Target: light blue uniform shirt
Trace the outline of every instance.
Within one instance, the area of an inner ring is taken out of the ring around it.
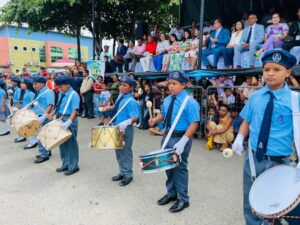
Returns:
[[[32,102],[32,99],[33,101],[35,95],[32,91],[26,90],[25,91],[21,105],[21,108],[23,108],[31,102]]]
[[[186,131],[190,125],[191,123],[200,121],[200,106],[196,100],[191,97],[190,97],[182,113],[174,130],[177,131]],[[176,99],[175,100],[171,118],[171,123],[172,125],[178,112],[185,99],[188,94],[186,90],[182,91],[176,95]],[[172,100],[172,95],[169,95],[164,101],[162,107],[162,112],[161,112],[164,118],[166,118],[166,115],[170,104]]]
[[[19,87],[16,87],[15,91],[14,89],[13,100],[13,105],[16,106],[18,105],[18,102],[20,98],[21,90]]]
[[[5,100],[5,104],[7,104],[7,96],[5,90],[4,91],[1,87],[0,90],[0,109],[1,111],[2,103],[2,98],[3,96]]]
[[[62,114],[70,96],[73,91],[74,93],[66,110],[65,115],[71,115],[74,110],[78,110],[80,105],[80,98],[77,92],[74,91],[73,88],[71,87],[65,94],[64,98],[63,98],[59,108],[57,111],[58,113]],[[59,102],[62,96],[62,94],[63,93],[59,92],[59,96],[58,101]]]
[[[124,95],[120,93],[116,101],[123,96],[124,96],[119,105],[118,109],[121,109],[124,104],[131,98],[132,99],[126,106],[118,115],[113,123],[115,124],[119,124],[124,121],[128,119],[134,118],[138,119],[139,117],[139,106],[137,102],[131,93],[129,93]]]
[[[278,90],[272,91],[275,97],[274,100],[274,107],[272,117],[270,133],[269,137],[267,150],[266,154],[272,156],[286,156],[291,154],[294,150],[293,145],[294,141],[293,130],[292,105],[291,100],[291,91],[287,85],[283,88]],[[250,125],[250,133],[251,147],[253,151],[256,151],[259,134],[265,110],[271,96],[267,93],[270,89],[266,86],[261,89],[262,90],[257,91],[250,97],[245,106],[240,114],[240,116],[246,120]]]
[[[39,100],[37,100],[39,104],[44,110],[48,108],[49,105],[54,105],[55,99],[55,97],[54,92],[49,89],[45,86],[39,92],[37,98]],[[43,115],[43,112],[36,106],[34,106],[33,110],[35,111],[37,115]],[[43,93],[47,91],[49,92],[45,93]],[[39,97],[40,96],[42,97]]]

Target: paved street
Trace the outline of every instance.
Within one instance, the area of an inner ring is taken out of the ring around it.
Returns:
[[[34,165],[33,160],[37,152],[36,150],[23,151],[23,144],[14,144],[15,133],[0,139],[0,225],[7,225],[151,225],[155,224],[164,225],[243,225],[242,208],[242,169],[243,159],[235,156],[231,159],[226,159],[217,151],[209,152],[204,149],[204,141],[195,140],[189,162],[190,180],[190,207],[179,214],[170,214],[167,209],[172,205],[164,206],[157,206],[156,201],[165,194],[165,173],[149,174],[141,174],[138,162],[138,155],[159,149],[160,137],[150,136],[147,131],[135,130],[134,147],[134,169],[135,175],[133,183],[126,187],[119,187],[118,183],[111,182],[111,177],[117,174],[117,166],[114,151],[93,151],[88,148],[91,127],[95,121],[81,120],[79,125],[80,163],[80,172],[69,177],[56,173],[55,169],[60,166],[58,151],[54,150],[51,160],[40,165]]]

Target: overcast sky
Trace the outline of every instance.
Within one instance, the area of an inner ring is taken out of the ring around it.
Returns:
[[[8,2],[10,0],[0,0],[0,8]]]

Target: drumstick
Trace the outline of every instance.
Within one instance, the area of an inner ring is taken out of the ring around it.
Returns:
[[[147,101],[146,106],[149,110],[150,119],[154,118],[153,117],[152,112],[152,102],[151,101]]]
[[[37,107],[47,116],[49,116],[49,114],[41,107],[37,101],[35,101],[34,103],[33,101],[33,105]]]

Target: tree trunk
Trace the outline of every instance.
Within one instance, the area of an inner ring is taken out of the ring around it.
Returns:
[[[115,55],[116,41],[116,40],[114,37],[113,42],[113,51],[112,52],[114,58]]]
[[[80,63],[81,61],[81,50],[80,35],[80,28],[81,27],[77,26],[76,37],[77,35],[77,54],[78,52],[77,58]]]

